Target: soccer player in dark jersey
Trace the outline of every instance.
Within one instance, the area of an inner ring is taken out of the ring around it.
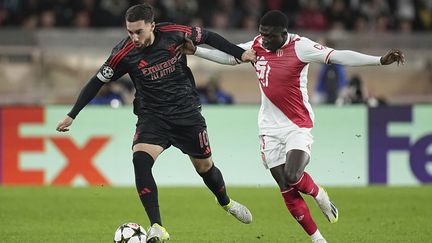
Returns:
[[[310,160],[311,148],[313,141],[311,130],[314,124],[314,114],[308,101],[307,86],[307,75],[309,63],[334,63],[351,66],[384,65],[404,63],[404,56],[401,50],[391,50],[383,56],[372,56],[348,50],[336,50],[321,45],[307,38],[288,32],[287,28],[288,22],[287,17],[280,11],[273,10],[268,12],[261,18],[259,29],[260,34],[251,41],[238,45],[246,49],[253,49],[256,53],[257,61],[252,62],[259,80],[262,100],[258,120],[262,159],[265,167],[269,170],[279,187],[287,208],[293,216],[311,238],[313,243],[323,243],[327,242],[321,234],[310,213],[308,206],[300,193],[312,196],[330,223],[338,222],[338,211],[335,205],[331,202],[327,193],[323,188],[317,185],[305,169]],[[182,53],[195,55],[219,63],[233,65],[240,64],[234,57],[219,51],[196,47],[188,39],[185,44],[179,49]]]
[[[201,106],[195,86],[194,78],[186,62],[186,56],[176,52],[176,48],[183,44],[186,36],[192,40],[197,45],[205,43],[231,55],[243,61],[251,61],[255,60],[255,55],[229,42],[222,37],[215,33],[199,27],[192,27],[168,23],[155,25],[153,9],[149,4],[141,4],[130,7],[127,11],[125,17],[128,36],[115,46],[110,56],[105,63],[83,88],[73,108],[57,126],[57,131],[66,132],[78,114],[97,93],[100,88],[106,83],[115,81],[128,72],[134,84],[136,89],[134,103],[134,112],[138,118],[135,135],[133,141],[133,159],[136,187],[141,201],[145,209],[151,225],[148,234],[148,242],[162,242],[169,239],[169,234],[162,225],[158,201],[158,190],[152,174],[152,167],[156,159],[164,150],[173,145],[189,156],[198,174],[202,177],[204,182],[216,197],[219,204],[228,212],[244,223],[251,223],[252,215],[246,207],[228,197],[222,174],[212,161],[211,152],[205,121],[201,114]]]

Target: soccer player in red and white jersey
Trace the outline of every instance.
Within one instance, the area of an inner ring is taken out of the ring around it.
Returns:
[[[238,46],[256,53],[257,61],[252,63],[258,76],[262,100],[258,120],[262,159],[265,167],[269,170],[280,188],[282,196],[289,211],[311,238],[312,242],[326,242],[317,227],[311,215],[307,205],[300,193],[312,196],[330,223],[338,222],[338,210],[330,200],[325,190],[317,185],[305,169],[310,160],[311,148],[313,141],[311,130],[314,124],[314,115],[308,100],[307,87],[307,78],[309,63],[336,63],[350,66],[381,65],[387,65],[395,62],[404,64],[404,54],[399,50],[391,50],[382,57],[366,55],[357,52],[336,50],[326,47],[299,35],[288,33],[287,28],[288,20],[282,12],[273,10],[268,12],[261,18],[259,29],[260,34],[251,41]],[[196,47],[189,41],[184,46],[181,51],[186,54],[192,54],[216,62],[223,64],[235,65],[241,63],[236,58],[220,51]]]

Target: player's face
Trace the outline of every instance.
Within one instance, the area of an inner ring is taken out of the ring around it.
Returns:
[[[126,21],[126,26],[129,36],[134,43],[136,48],[144,48],[152,44],[154,40],[154,35],[153,31],[155,27],[155,23],[154,22],[150,23],[147,23],[143,20],[139,20],[141,21],[131,22]]]
[[[260,25],[259,28],[260,35],[262,36],[262,43],[263,47],[273,52],[280,48],[285,43],[287,36],[287,30],[284,28],[280,27],[264,26]]]

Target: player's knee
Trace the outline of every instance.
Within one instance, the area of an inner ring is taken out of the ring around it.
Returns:
[[[280,191],[285,191],[289,189],[290,187],[290,185],[289,184],[284,182],[280,182],[280,184],[278,181],[278,184]]]
[[[213,162],[210,157],[206,159],[192,159],[192,161],[196,171],[200,174],[204,173],[210,170],[213,166]]]
[[[283,173],[273,173],[272,175],[279,187],[281,191],[285,191],[289,189],[290,186],[289,185],[286,181],[286,179]]]
[[[287,173],[285,178],[287,183],[290,185],[297,183],[300,180],[303,173],[304,172],[296,172],[294,173]]]
[[[200,174],[208,172],[212,167],[212,164],[202,164],[198,165],[195,167],[196,171]]]

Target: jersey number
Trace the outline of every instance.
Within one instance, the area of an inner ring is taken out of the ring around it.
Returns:
[[[255,64],[255,68],[260,82],[263,88],[264,87],[268,87],[269,84],[268,79],[269,73],[271,68],[270,67],[268,64],[268,61],[264,60],[264,57],[260,57],[256,63]]]

